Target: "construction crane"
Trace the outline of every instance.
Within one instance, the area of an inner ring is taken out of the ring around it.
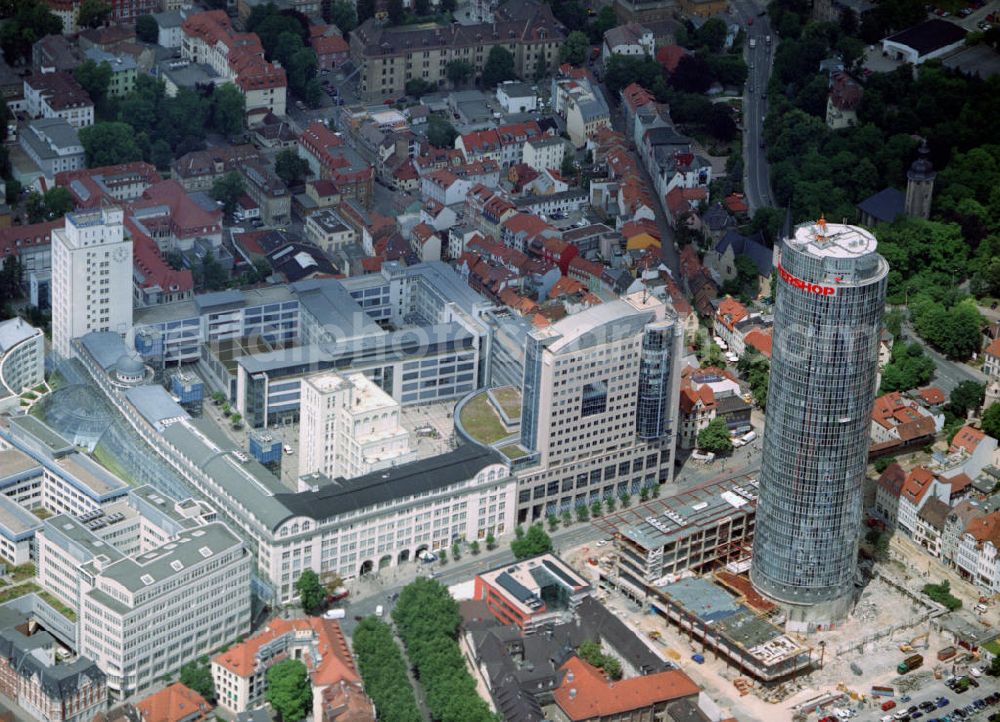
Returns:
[[[929,632],[924,632],[926,633],[917,636],[906,642],[900,644],[899,647],[900,651],[905,653],[914,651],[915,645],[919,642],[923,641],[922,648],[926,650],[929,646]]]

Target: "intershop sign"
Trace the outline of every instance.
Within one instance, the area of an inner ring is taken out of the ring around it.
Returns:
[[[824,296],[833,296],[837,294],[837,288],[835,287],[817,284],[803,280],[791,274],[779,264],[778,269],[781,278],[787,283],[795,288],[815,295]]]

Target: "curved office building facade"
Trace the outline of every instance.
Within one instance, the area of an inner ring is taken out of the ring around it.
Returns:
[[[846,616],[851,605],[862,512],[862,488],[869,444],[870,417],[876,388],[878,347],[889,264],[876,251],[876,240],[867,230],[821,221],[800,226],[783,244],[779,268],[771,368],[751,579],[759,591],[784,605],[791,628],[806,629],[831,625]]]

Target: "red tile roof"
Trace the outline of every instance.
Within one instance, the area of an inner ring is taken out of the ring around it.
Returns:
[[[165,294],[190,293],[193,289],[193,276],[190,269],[176,270],[169,265],[162,256],[155,241],[135,224],[130,216],[125,218],[125,225],[133,239],[133,262],[142,279],[135,278],[141,288],[152,288],[158,286]]]
[[[593,666],[573,656],[560,668],[564,673],[562,684],[556,689],[553,696],[556,703],[571,721],[588,720],[624,715],[632,711],[643,710],[661,702],[697,696],[701,689],[682,671],[678,669],[612,682]]]
[[[724,198],[724,203],[727,209],[732,213],[736,214],[747,213],[749,209],[745,199],[744,194],[735,192]]]
[[[195,201],[178,181],[171,179],[152,184],[145,190],[140,198],[128,204],[129,214],[134,215],[141,210],[148,210],[163,206],[168,210],[170,232],[178,238],[191,238],[220,233],[223,213],[220,209],[206,210]],[[154,216],[143,215],[139,220],[143,225],[149,226],[157,224]]]
[[[707,189],[702,187],[694,188],[686,188],[676,187],[669,192],[666,196],[666,200],[669,211],[674,217],[691,210],[697,205],[697,202],[707,199]]]
[[[905,471],[900,464],[893,462],[882,473],[877,480],[877,484],[892,497],[898,499],[907,476]]]
[[[211,707],[201,695],[182,684],[177,682],[139,701],[135,705],[142,718],[143,722],[176,722],[187,719],[201,711],[203,713],[196,719],[206,719],[208,711]]]
[[[664,46],[658,49],[656,55],[656,60],[669,72],[673,72],[679,63],[681,58],[688,54],[688,51],[679,45],[673,44]]]
[[[963,533],[970,534],[978,543],[991,542],[995,547],[1000,548],[1000,511],[995,511],[991,513],[975,519],[971,520]]]
[[[227,49],[226,57],[231,70],[236,74],[235,82],[243,91],[284,87],[288,86],[284,69],[265,60],[264,53],[259,37],[253,33],[240,33],[235,31],[225,10],[214,10],[190,15],[181,26],[186,36],[198,38],[211,48],[223,44]]]
[[[929,488],[931,487],[936,477],[928,469],[919,466],[913,468],[906,477],[901,490],[900,498],[905,499],[911,503],[918,506]]]
[[[16,226],[0,229],[0,259],[5,258],[10,255],[16,255],[22,247],[50,245],[51,241],[51,233],[53,229],[64,227],[64,220],[60,218],[52,221],[26,225]]]
[[[734,329],[735,325],[747,317],[749,313],[746,307],[737,300],[729,296],[727,296],[721,300],[716,316],[716,320],[730,330]]]
[[[992,340],[983,353],[993,356],[1000,357],[1000,337]]]
[[[941,389],[935,386],[929,386],[919,389],[918,388],[918,393],[923,401],[930,405],[937,405],[945,403],[945,394]]]

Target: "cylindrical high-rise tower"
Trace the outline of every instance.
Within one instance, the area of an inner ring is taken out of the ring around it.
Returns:
[[[889,264],[877,253],[875,236],[860,228],[821,221],[800,226],[783,245],[778,273],[771,367],[751,579],[758,590],[785,606],[791,628],[803,629],[831,624],[847,615],[851,602],[862,511],[862,487],[869,445],[870,419],[876,384],[879,339]]]

